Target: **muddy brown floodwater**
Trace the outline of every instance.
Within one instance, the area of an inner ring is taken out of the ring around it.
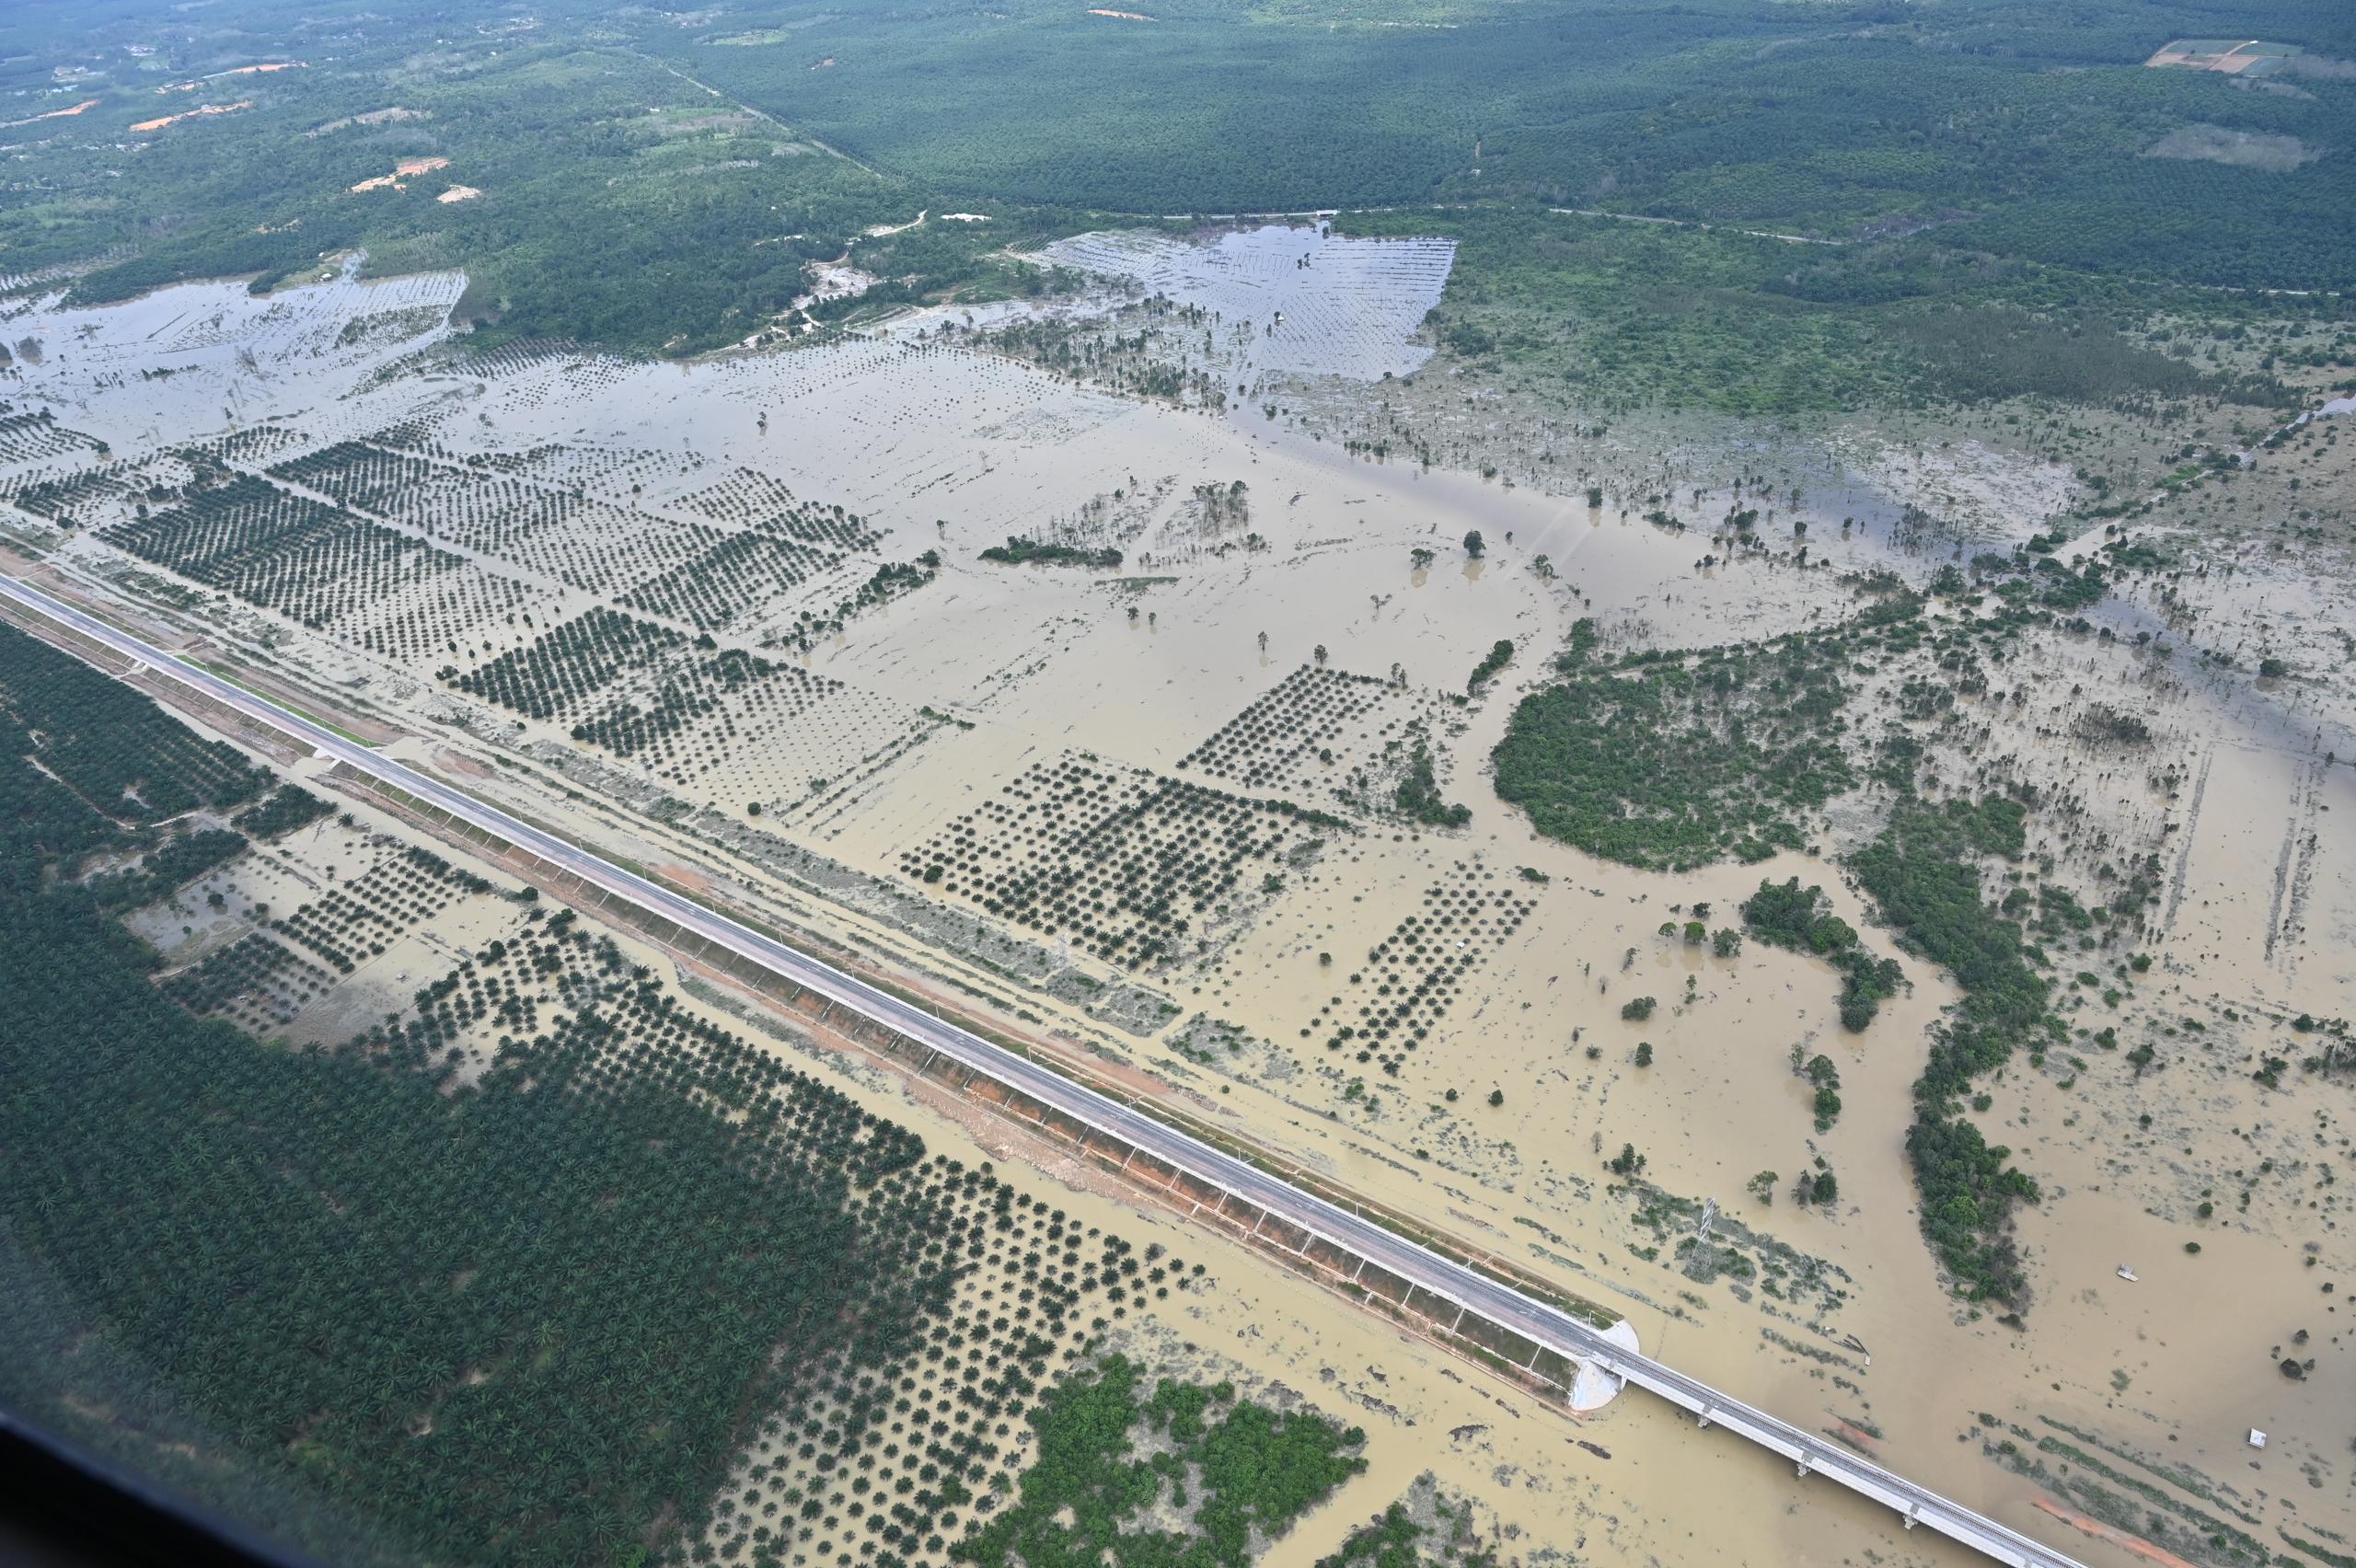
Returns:
[[[1100,391],[993,347],[1011,308],[903,314],[872,335],[676,365],[519,347],[471,357],[445,343],[456,275],[362,281],[354,268],[256,300],[238,284],[186,285],[99,310],[20,298],[4,396],[52,417],[0,450],[10,541],[78,592],[186,635],[495,798],[1078,1053],[1624,1313],[1649,1352],[2093,1562],[2221,1561],[2210,1535],[2356,1553],[2344,1298],[2348,1084],[2299,1074],[2286,1093],[2250,1074],[2297,1043],[2278,1019],[2356,1013],[2356,744],[2345,685],[2267,686],[2137,634],[2186,611],[2157,574],[2122,577],[2096,630],[2035,629],[1927,754],[1934,797],[2019,782],[2069,805],[2034,817],[2027,874],[2092,889],[2105,857],[2158,854],[2160,894],[2133,946],[2060,961],[2073,1043],[1991,1079],[1981,1122],[2045,1190],[2019,1221],[2035,1299],[2018,1329],[1950,1293],[1922,1238],[1903,1144],[1928,1032],[1957,993],[1932,963],[1899,951],[1839,868],[1888,803],[1874,785],[1807,824],[1812,851],[1680,875],[1631,871],[1540,838],[1491,791],[1487,755],[1581,618],[1614,647],[1697,647],[1835,625],[1857,611],[1857,573],[1924,581],[1962,542],[2025,539],[2073,500],[2066,468],[1994,445],[1882,443],[1855,426],[1777,447],[1794,479],[1737,491],[1692,424],[1682,456],[1557,430],[1553,485],[1347,450],[1326,422],[1426,365],[1410,334],[1447,278],[1445,244],[1337,241],[1299,225],[1217,237],[1086,236],[1050,257],[1126,282],[1048,310],[1073,321],[1158,294],[1202,314],[1172,340],[1244,392],[1223,410]],[[1962,1562],[1956,1550],[1635,1395],[1578,1422],[1165,1216],[1130,1212],[1067,1170],[1066,1208],[1210,1261],[1210,1284],[1120,1331],[1150,1360],[1224,1366],[1368,1429],[1370,1469],[1266,1556],[1302,1568],[1429,1472],[1514,1553],[1663,1562]],[[958,863],[1040,877],[1120,841],[1140,867],[1207,855],[1203,810],[1242,820],[1273,798],[1326,813],[1191,885],[1188,906],[1147,917],[1085,886],[1052,935]],[[1753,942],[1727,958],[1657,934],[1665,920],[1729,927],[1761,877],[1815,882],[1910,982],[1862,1034],[1841,1028],[1829,966]],[[1405,917],[1455,911],[1460,987],[1393,1072],[1322,1043]],[[341,542],[294,590],[242,576],[170,520],[234,480],[268,519],[331,510]],[[458,684],[596,611],[657,628],[642,663],[601,666],[543,718]],[[197,952],[236,939],[240,900],[279,904],[363,852],[326,829],[288,861],[237,869],[219,913],[194,889],[147,934]],[[1006,1133],[834,1057],[845,1089],[947,1147],[1051,1161]],[[2201,583],[2208,615],[2345,620],[2346,588],[2251,569]],[[1466,828],[1416,827],[1387,804],[1417,744]],[[980,555],[1013,536],[1121,553],[1117,569],[999,565]],[[1837,1063],[1844,1109],[1819,1132],[1794,1050]],[[1134,971],[1094,950],[1118,914],[1172,955]],[[322,1040],[405,994],[390,980],[299,1026]],[[1112,780],[1220,791],[1109,817]],[[1898,722],[1894,678],[1861,678],[1854,735]],[[2098,704],[2148,717],[2135,750],[2085,741]],[[1788,1189],[1819,1158],[1840,1174],[1840,1205],[1801,1208]],[[1895,521],[1929,500],[1963,520],[1929,549]],[[1772,549],[1727,549],[1715,519],[1754,507]],[[394,974],[481,938],[427,926]],[[769,666],[740,686],[693,674],[732,651]],[[1503,638],[1514,660],[1466,701],[1472,668]],[[595,724],[668,713],[642,744]],[[1645,1157],[1641,1182],[1603,1169],[1623,1144]],[[861,600],[881,567],[938,559]],[[1687,529],[1643,520],[1663,490]]]

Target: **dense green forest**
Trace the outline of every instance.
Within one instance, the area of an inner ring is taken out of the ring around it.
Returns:
[[[266,3],[190,21],[151,6],[96,17],[33,6],[12,11],[15,61],[1,72],[0,121],[96,99],[84,113],[31,127],[16,179],[0,198],[0,274],[96,261],[74,290],[83,301],[114,300],[183,277],[255,274],[257,289],[310,272],[323,257],[362,248],[381,274],[463,266],[473,284],[460,313],[483,326],[483,346],[519,337],[572,340],[640,352],[699,352],[751,335],[809,287],[803,263],[848,253],[895,281],[880,299],[967,289],[987,296],[1022,286],[1029,271],[984,260],[981,253],[1025,231],[1023,209],[1008,206],[1000,231],[938,225],[870,239],[864,228],[915,218],[928,198],[922,190],[828,153],[781,124],[739,110],[602,27],[541,28],[485,7],[296,10]],[[129,128],[206,104],[240,108],[141,133]],[[356,191],[410,160],[447,159],[445,166]],[[300,68],[208,81],[210,74],[292,58]],[[58,62],[88,77],[62,88],[43,79]],[[156,53],[126,62],[121,46],[136,41]],[[481,193],[465,201],[441,200],[455,186]]]
[[[1460,211],[1350,213],[1339,225],[1353,235],[1450,235],[1460,246],[1446,297],[1427,324],[1436,341],[1481,371],[1511,371],[1559,384],[1586,406],[1608,412],[1657,405],[1749,416],[1786,416],[1974,402],[2027,395],[2130,409],[2209,398],[2274,409],[2297,400],[2270,374],[2222,372],[2154,350],[2132,336],[2135,326],[2166,315],[2227,320],[2255,305],[2182,285],[2096,276],[1969,248],[1976,231],[1962,229],[1838,247],[1798,247],[1771,237],[1567,214],[1522,204]],[[2333,325],[2348,319],[2340,301],[2315,300],[2267,306]]]
[[[288,1469],[341,1509],[366,1514],[407,1549],[490,1562],[618,1561],[664,1516],[698,1507],[732,1450],[749,1401],[780,1398],[790,1367],[772,1368],[770,1348],[790,1340],[814,1357],[851,1340],[872,1360],[909,1333],[942,1285],[884,1237],[903,1220],[934,1229],[941,1216],[855,1213],[850,1195],[920,1156],[920,1147],[810,1080],[779,1081],[780,1107],[738,1129],[653,1085],[596,1101],[532,1090],[522,1073],[453,1097],[428,1073],[387,1072],[354,1054],[285,1051],[179,1010],[147,981],[155,959],[103,913],[104,894],[70,876],[94,848],[133,844],[139,810],[111,788],[250,797],[260,778],[133,693],[12,628],[0,628],[0,685],[9,719],[0,802],[9,831],[0,869],[0,1072],[11,1088],[0,1108],[0,1239],[48,1277],[49,1313],[26,1312],[5,1360],[22,1389],[63,1309],[105,1346],[55,1368],[69,1397],[87,1366],[144,1367],[185,1422],[248,1466]],[[116,694],[111,751],[89,799],[52,784],[25,759],[54,757],[51,726],[107,691]]]
[[[641,350],[699,351],[750,334],[802,291],[803,262],[853,252],[890,300],[1003,294],[1024,277],[990,255],[1007,241],[1136,215],[1338,207],[1424,207],[1360,223],[1459,221],[1494,254],[1493,284],[1583,308],[1634,280],[1574,369],[1610,383],[1615,361],[1669,357],[1686,388],[1754,381],[1703,400],[1733,408],[1849,405],[1894,387],[1945,397],[2000,371],[2054,373],[2038,326],[1985,317],[1857,322],[1855,306],[1936,297],[1971,309],[2020,302],[2011,269],[2246,288],[2314,289],[2356,282],[2349,227],[2356,204],[2356,85],[2331,63],[2356,56],[2356,20],[2323,1],[2166,0],[2141,5],[1967,0],[1928,10],[1856,0],[1801,7],[1754,0],[1546,0],[1539,5],[1392,6],[1342,18],[1212,0],[1131,20],[1032,0],[987,11],[762,4],[675,17],[581,0],[525,20],[486,6],[249,5],[227,14],[118,0],[99,6],[19,6],[0,21],[0,117],[10,121],[17,167],[0,201],[0,273],[100,260],[81,294],[110,298],[179,276],[299,272],[325,253],[364,245],[379,270],[465,265],[478,283],[467,308],[499,334],[570,338]],[[1854,242],[1808,253],[1772,241],[1702,258],[1661,236],[1657,255],[1577,229],[1541,241],[1550,207],[1590,208]],[[2304,67],[2258,81],[2142,63],[2172,37],[2278,38],[2307,51]],[[2118,348],[2089,357],[2096,382],[2137,386],[2175,374]],[[953,202],[995,221],[861,235]],[[349,189],[417,157],[448,157],[448,168],[362,192]],[[132,131],[203,103],[235,111]],[[1738,372],[1761,340],[1777,346],[1761,374]],[[220,73],[292,59],[300,68],[232,77]]]
[[[1983,248],[2082,267],[2286,287],[2347,280],[2350,172],[2327,157],[2285,173],[2142,156],[2174,129],[2201,122],[2321,147],[2348,145],[2352,99],[2339,83],[2300,80],[2298,93],[2243,90],[2223,77],[2142,68],[2159,45],[2182,35],[2280,38],[2327,57],[2356,54],[2356,22],[2324,3],[2046,4],[1975,0],[1929,10],[1866,2],[1796,7],[1739,0],[1583,0],[1535,6],[1401,6],[1347,19],[1247,4],[1189,4],[1133,23],[1033,2],[979,13],[750,6],[664,46],[728,90],[903,175],[956,190],[1146,213],[1274,210],[1508,198],[1827,233],[1969,221]],[[748,48],[716,44],[766,25],[783,36]]]

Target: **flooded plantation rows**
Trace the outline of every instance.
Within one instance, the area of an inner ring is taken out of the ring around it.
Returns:
[[[12,562],[525,813],[901,978],[1626,1313],[1647,1350],[2004,1519],[2096,1556],[2038,1497],[2220,1568],[2258,1539],[2349,1538],[2356,1375],[2344,1347],[2346,1079],[2301,1066],[2350,1008],[2345,935],[2356,927],[2356,747],[2344,692],[2251,680],[2169,630],[2270,613],[2327,637],[2330,604],[2173,571],[2132,525],[2059,549],[2069,476],[1972,446],[1708,450],[1698,428],[1652,437],[1447,405],[1416,329],[1448,277],[1450,246],[1274,225],[1210,236],[1081,236],[1035,258],[1092,282],[1045,304],[904,312],[866,333],[687,363],[638,363],[555,343],[475,356],[445,336],[459,277],[186,285],[99,310],[35,299],[0,388],[0,492]],[[1233,1255],[1129,1325],[1368,1424],[1369,1470],[1269,1561],[1311,1562],[1427,1470],[1540,1539],[1683,1562],[1737,1554],[1951,1558],[1628,1401],[1577,1427]],[[190,884],[151,925],[183,1004],[265,1032],[325,1039],[404,1005],[350,978],[473,963],[432,1030],[388,1026],[382,1049],[445,1054],[461,1078],[496,1069],[500,1019],[606,985],[584,951],[540,979],[518,915],[364,833],[327,825]],[[1991,984],[1908,910],[1935,859],[1943,911],[2004,923],[2003,975],[2035,992],[2033,1032],[1949,1098],[2038,1191],[2007,1228],[1972,1210],[1952,1235],[2000,1236],[2018,1293],[1960,1289],[1909,1147],[1928,1058]],[[775,1432],[739,1467],[709,1539],[843,1539],[851,1517],[793,1469],[892,1416],[1022,1453],[962,1413],[953,1346],[889,1395],[849,1361],[823,1371],[806,1442]],[[1080,1191],[993,1250],[991,1270],[1031,1269],[1019,1242],[1116,1289],[1115,1201]],[[943,1322],[978,1321],[1038,1282],[985,1270],[943,1297]],[[1761,884],[1821,889],[1805,940],[1778,940]],[[1744,1508],[1678,1513],[1702,1465]],[[930,1124],[1031,1155],[916,1091]],[[920,1168],[958,1214],[1003,1196]],[[1492,439],[1552,457],[1482,471]]]

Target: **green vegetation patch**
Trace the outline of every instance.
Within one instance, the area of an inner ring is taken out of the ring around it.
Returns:
[[[1467,695],[1477,695],[1481,688],[1505,668],[1514,656],[1515,647],[1510,640],[1499,639],[1472,672],[1467,683]]]
[[[1421,721],[1410,721],[1407,764],[1393,791],[1393,802],[1398,810],[1413,821],[1435,827],[1461,827],[1471,820],[1470,808],[1460,802],[1448,802],[1439,791],[1427,728]]]
[[[2044,383],[2111,377],[2124,360],[2092,325],[2071,354],[1989,357],[2003,322],[1974,320],[1963,352],[1915,352],[1909,323],[1923,302],[2078,310],[2070,292],[2122,279],[2323,293],[2356,282],[2348,239],[2356,164],[2292,151],[2356,145],[2356,105],[2338,86],[2142,68],[2165,33],[2282,21],[2258,0],[2177,1],[2063,19],[2030,0],[1977,0],[1829,28],[1819,8],[1755,0],[1392,6],[1331,15],[1242,0],[1127,17],[1029,0],[983,9],[746,6],[693,15],[563,7],[528,29],[492,6],[386,6],[383,25],[316,50],[316,17],[293,0],[256,0],[190,34],[168,15],[107,6],[36,8],[15,28],[1,72],[17,169],[0,230],[0,274],[97,260],[79,295],[118,299],[182,277],[256,274],[266,288],[360,248],[382,273],[463,266],[473,285],[461,311],[495,338],[570,338],[645,352],[694,352],[766,335],[810,286],[805,263],[851,253],[877,286],[805,312],[833,321],[914,300],[998,297],[1037,288],[1002,246],[1132,215],[1393,206],[1421,231],[1461,220],[1478,288],[1450,292],[1447,326],[1468,342],[1576,338],[1564,370],[1594,395],[1754,411],[1854,408],[1999,370]],[[293,58],[304,67],[211,85],[223,113],[133,132],[189,101],[154,88],[237,64]],[[2327,60],[2356,54],[2346,17],[2309,6],[2298,45]],[[958,205],[993,219],[867,234]],[[1708,231],[1565,215],[1559,207],[1718,226]],[[392,185],[352,190],[422,156],[449,166]],[[1487,315],[1482,287],[1551,310]],[[1485,257],[1493,212],[1510,243]],[[2159,355],[2127,368],[2178,374]],[[32,121],[80,99],[87,114]]]
[[[837,1180],[759,1158],[753,1141],[671,1094],[636,1094],[606,1107],[513,1081],[454,1101],[423,1074],[387,1074],[347,1055],[292,1055],[182,1012],[150,986],[116,930],[69,899],[13,902],[0,988],[15,1024],[0,1052],[12,1090],[0,1121],[16,1174],[4,1209],[10,1232],[75,1285],[94,1332],[156,1368],[181,1403],[243,1453],[358,1496],[394,1530],[437,1555],[509,1562],[613,1562],[669,1513],[698,1507],[722,1478],[745,1407],[776,1401],[796,1360],[772,1363],[776,1344],[815,1355],[927,1299],[921,1283],[872,1250]],[[814,1086],[803,1100],[838,1124],[842,1108]]]
[[[118,913],[156,901],[202,873],[235,859],[248,847],[248,840],[238,833],[218,829],[197,829],[176,836],[148,855],[135,868],[107,872],[90,879],[87,884],[98,908]]]
[[[204,739],[165,713],[144,696],[14,627],[0,626],[0,751],[29,759],[95,811],[123,823],[153,823],[204,806],[224,808],[255,798],[270,779],[232,747]],[[19,779],[19,787],[38,798],[47,790]],[[96,824],[78,824],[71,833],[77,837],[96,831]],[[27,819],[15,817],[14,827],[23,833]],[[62,848],[64,843],[40,841],[40,847]],[[37,817],[53,819],[45,809]]]
[[[1793,635],[1775,642],[1688,651],[1647,651],[1597,664],[1577,640],[1563,663],[1568,678],[1524,697],[1494,755],[1497,794],[1527,810],[1539,831],[1602,857],[1646,869],[1687,870],[1731,856],[1752,861],[1803,843],[1797,816],[1820,807],[1855,783],[1842,744],[1849,688],[1839,674],[1851,644],[1845,637]],[[1908,618],[1917,607],[1903,602],[1895,608]]]
[[[1908,948],[1949,970],[1963,993],[1961,1002],[1932,1032],[1930,1062],[1916,1084],[1917,1116],[1906,1141],[1920,1192],[1924,1231],[1964,1295],[2022,1304],[2027,1286],[2009,1224],[2015,1201],[2038,1201],[2037,1183],[2009,1164],[2010,1149],[1989,1143],[1958,1108],[1975,1079],[2004,1065],[2016,1045],[2033,1045],[2062,1032],[2049,1009],[2050,983],[2031,969],[2020,927],[1984,900],[1978,861],[1986,855],[2021,853],[2023,812],[2016,802],[2000,800],[1935,803],[1901,800],[1879,838],[1850,859],[1850,867]]]
[[[1855,929],[1830,910],[1830,902],[1818,885],[1802,889],[1796,876],[1780,886],[1763,879],[1757,893],[1741,906],[1747,931],[1761,941],[1824,958],[1842,972],[1841,1019],[1850,1032],[1862,1032],[1870,1022],[1881,1000],[1892,996],[1904,975],[1895,961],[1876,958],[1862,946]]]
[[[1423,1568],[1428,1564],[1459,1565],[1462,1568],[1497,1568],[1497,1555],[1479,1543],[1470,1505],[1440,1496],[1433,1477],[1427,1473],[1415,1482],[1404,1498],[1391,1505],[1378,1519],[1352,1532],[1336,1551],[1318,1561],[1317,1568]]]
[[[243,836],[214,828],[175,836],[114,821],[26,758],[58,692],[96,700],[43,644],[0,629],[0,1143],[11,1179],[0,1188],[0,1399],[320,1554],[352,1562],[635,1563],[699,1537],[747,1443],[772,1435],[824,1444],[823,1478],[892,1420],[894,1379],[960,1362],[966,1325],[945,1320],[968,1261],[1042,1228],[1060,1255],[1025,1261],[1023,1303],[976,1341],[991,1349],[946,1383],[923,1461],[873,1470],[880,1493],[843,1542],[879,1564],[918,1541],[936,1551],[993,1457],[976,1412],[1009,1418],[1034,1396],[1071,1313],[1097,1289],[1114,1304],[1165,1280],[1092,1232],[1084,1270],[1079,1229],[981,1171],[925,1156],[921,1140],[761,1049],[675,1007],[660,983],[563,912],[539,912],[415,994],[415,1006],[341,1049],[287,1051],[182,1008],[215,1005],[299,960],[274,936],[257,934],[158,987],[156,955],[108,916],[242,849]],[[105,780],[249,799],[268,778],[120,686]],[[1232,1416],[1203,1446],[1221,1477],[1257,1463],[1253,1417]],[[145,849],[137,867],[80,882],[71,873],[93,850]],[[1287,1485],[1228,1487],[1249,1520],[1277,1519]],[[1266,1445],[1286,1477],[1312,1473],[1290,1421]],[[479,896],[491,885],[416,847],[400,859]],[[478,1080],[459,1082],[460,1042],[502,1029]],[[1201,1408],[1173,1396],[1161,1423],[1182,1436]],[[307,813],[298,791],[254,809],[272,821]],[[323,905],[313,924],[339,940],[358,913],[329,919]]]
[[[2128,329],[2174,306],[2208,318],[2221,308],[2212,297],[2172,287],[2071,275],[1942,242],[1948,231],[1869,244],[1811,246],[1726,229],[1698,229],[1495,204],[1465,211],[1349,214],[1336,222],[1355,235],[1449,235],[1460,242],[1446,294],[1426,325],[1437,343],[1475,364],[1542,377],[1599,410],[1705,409],[1735,416],[1791,416],[2035,396],[2085,402],[2211,397],[2270,407],[2295,400],[2271,375],[2231,373],[2139,343]]]
[[[1566,6],[1419,6],[1337,13],[1244,2],[1139,9],[1159,19],[1130,22],[1040,0],[1011,0],[986,10],[854,10],[821,16],[761,3],[691,27],[647,22],[644,41],[703,78],[896,174],[942,189],[1148,214],[1415,205],[1500,198],[1788,234],[1906,253],[1918,234],[2015,268],[2022,259],[2096,271],[2254,287],[2345,287],[2350,175],[2328,157],[2281,175],[2142,156],[2165,132],[2194,122],[2333,147],[2351,143],[2351,106],[2330,84],[2250,93],[2198,72],[2142,68],[2169,31],[2280,30],[2282,12],[2252,0],[2177,1],[2062,17],[2028,0],[1980,0],[1828,23],[1822,7],[1726,0],[1668,7],[1639,0]],[[2306,7],[2295,41],[2318,54],[2356,54],[2356,33],[2344,17]],[[796,52],[698,47],[764,25],[793,28]],[[1831,248],[1768,241],[1777,273],[1804,270]]]
[[[979,553],[982,559],[1013,566],[1033,564],[1114,569],[1122,565],[1123,552],[1108,547],[1091,549],[1011,536],[1004,546],[987,547]]]
[[[1116,1354],[1093,1369],[1074,1371],[1030,1416],[1039,1438],[1039,1455],[1022,1477],[1014,1505],[956,1548],[961,1562],[1046,1568],[1244,1568],[1257,1546],[1284,1533],[1294,1520],[1365,1467],[1362,1433],[1310,1412],[1278,1413],[1240,1398],[1230,1383],[1205,1388],[1162,1379],[1149,1399],[1141,1396],[1139,1369]]]
[[[278,789],[265,801],[237,814],[232,823],[239,831],[262,839],[274,839],[329,814],[333,808],[325,801],[299,786],[288,784]]]
[[[396,4],[376,31],[349,34],[327,55],[310,46],[310,18],[282,0],[260,0],[192,42],[160,20],[107,11],[55,19],[15,39],[0,86],[46,88],[49,69],[145,41],[174,62],[169,77],[110,69],[85,93],[101,101],[24,150],[28,179],[0,228],[0,274],[97,260],[74,287],[77,302],[116,301],[180,279],[254,274],[257,292],[320,273],[323,257],[362,249],[378,275],[463,267],[471,285],[458,313],[480,326],[478,347],[520,339],[583,340],[635,352],[690,353],[719,348],[768,329],[811,285],[805,264],[854,251],[879,282],[866,296],[814,309],[819,317],[983,285],[1013,286],[1021,271],[986,254],[1029,229],[1015,210],[993,203],[993,225],[929,224],[901,234],[867,236],[869,226],[906,224],[933,202],[927,191],[815,145],[791,125],[743,109],[688,79],[715,60],[775,61],[794,80],[807,75],[790,46],[693,49],[672,67],[637,52],[613,17],[560,17],[525,32],[491,7],[465,6],[441,18]],[[246,107],[144,133],[128,127],[194,105],[155,87],[229,64],[294,56],[305,68],[206,84],[210,100]],[[412,158],[449,164],[392,185],[352,190]],[[459,184],[481,193],[454,203],[437,198]]]

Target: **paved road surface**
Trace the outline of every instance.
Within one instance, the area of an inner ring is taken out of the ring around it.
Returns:
[[[0,574],[2,594],[219,702],[438,807],[796,983],[1347,1251],[1525,1338],[1635,1384],[1794,1461],[1800,1474],[1821,1476],[1877,1500],[1995,1559],[2025,1568],[2080,1568],[2075,1560],[1872,1463],[1831,1440],[1791,1425],[1658,1362],[1608,1341],[1589,1325],[1443,1257],[1011,1052],[500,811],[433,778],[417,772],[13,579]],[[1707,1507],[1706,1493],[1697,1493],[1693,1506]]]

